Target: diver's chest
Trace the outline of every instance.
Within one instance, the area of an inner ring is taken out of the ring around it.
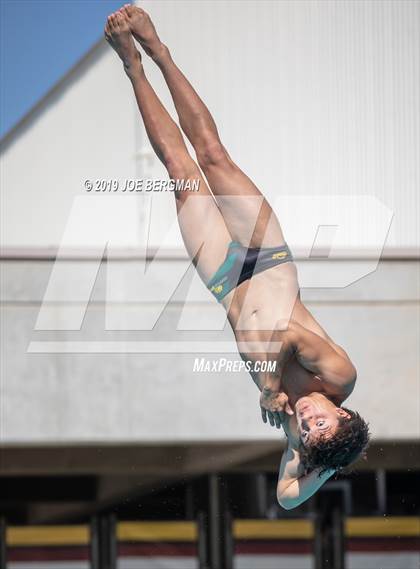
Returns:
[[[300,397],[313,392],[325,392],[324,387],[321,380],[313,373],[302,367],[295,357],[289,361],[284,370],[282,377],[282,385],[285,392],[293,399],[293,396]]]

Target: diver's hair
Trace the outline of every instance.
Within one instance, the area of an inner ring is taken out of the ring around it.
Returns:
[[[346,408],[340,407],[350,415],[350,418],[342,417],[339,418],[339,425],[335,434],[329,438],[320,437],[315,443],[305,446],[301,443],[299,450],[301,460],[306,473],[319,469],[319,476],[333,468],[337,473],[350,466],[360,458],[366,458],[366,452],[370,439],[369,426],[359,414]]]

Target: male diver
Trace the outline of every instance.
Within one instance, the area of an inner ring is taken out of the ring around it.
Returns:
[[[169,49],[160,39],[148,14],[138,7],[126,5],[106,19],[105,38],[121,58],[126,73],[131,82],[151,145],[173,180],[199,180],[199,192],[175,191],[177,212],[184,243],[204,283],[225,308],[236,339],[241,357],[248,361],[276,361],[275,373],[253,373],[253,379],[260,390],[260,404],[263,420],[278,428],[282,425],[289,441],[281,460],[277,494],[280,505],[287,509],[294,508],[309,498],[336,472],[350,465],[364,453],[369,439],[368,426],[359,414],[342,406],[356,383],[356,371],[346,352],[329,337],[300,299],[296,268],[279,223],[268,202],[254,184],[232,160],[220,139],[216,125],[209,111],[172,59]],[[189,154],[181,131],[164,107],[146,78],[141,57],[133,38],[135,38],[160,69],[172,96],[182,130],[195,149],[198,165]]]

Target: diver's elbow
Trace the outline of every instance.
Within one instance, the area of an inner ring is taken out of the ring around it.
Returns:
[[[283,494],[281,495],[277,495],[277,499],[278,503],[283,509],[287,510],[291,510],[295,508],[299,505],[295,500],[293,500],[289,497]]]

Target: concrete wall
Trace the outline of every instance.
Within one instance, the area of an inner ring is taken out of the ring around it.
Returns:
[[[53,262],[45,261],[3,261],[2,320],[3,330],[2,415],[2,440],[6,443],[19,443],[125,441],[129,442],[236,441],[275,440],[281,435],[262,423],[259,414],[257,390],[246,373],[199,373],[192,371],[195,357],[238,359],[235,353],[225,354],[220,342],[231,342],[232,334],[228,326],[223,331],[224,313],[201,284],[202,298],[192,302],[190,309],[200,330],[212,322],[212,331],[177,330],[182,308],[182,285],[163,312],[153,330],[138,330],[149,314],[162,306],[151,298],[128,300],[128,293],[136,285],[138,260],[115,261],[119,273],[120,301],[110,303],[112,318],[121,326],[106,331],[106,273],[102,266],[80,330],[65,330],[68,309],[77,310],[81,302],[54,302],[49,304],[51,323],[62,324],[59,330],[34,330]],[[418,263],[414,261],[389,261],[381,261],[377,270],[350,286],[342,289],[303,289],[303,298],[330,335],[349,352],[358,369],[358,383],[347,404],[369,419],[375,440],[410,440],[418,438],[420,431],[418,348],[419,343],[418,282]],[[156,297],[174,266],[182,261],[159,262],[153,287]],[[92,261],[69,261],[74,288]],[[299,270],[318,271],[317,262],[298,262]],[[201,339],[213,353],[196,346]],[[149,353],[156,345],[164,353]],[[190,353],[177,353],[186,347],[191,345]],[[109,342],[115,342],[109,354]]]

